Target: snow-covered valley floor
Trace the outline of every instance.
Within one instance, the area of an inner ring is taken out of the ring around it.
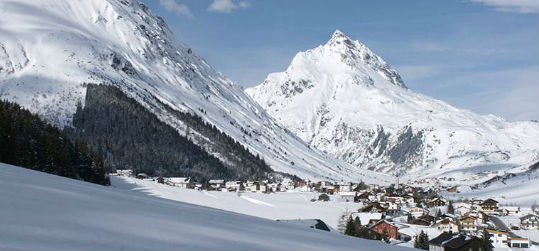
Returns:
[[[112,186],[121,189],[134,190],[162,198],[225,210],[264,218],[273,220],[282,219],[320,219],[332,228],[336,229],[340,218],[343,213],[349,214],[361,207],[360,203],[338,201],[337,196],[332,196],[329,202],[316,201],[311,203],[311,199],[318,197],[318,193],[310,192],[283,192],[267,194],[247,192],[239,194],[230,192],[210,191],[201,191],[176,187],[158,183],[151,180],[144,180],[123,176],[111,176]]]
[[[105,187],[0,163],[0,250],[7,250],[166,250],[399,250],[403,247],[387,245],[380,242],[344,236],[340,234],[313,229],[297,224],[276,221],[195,205],[158,198],[144,193],[111,187]]]

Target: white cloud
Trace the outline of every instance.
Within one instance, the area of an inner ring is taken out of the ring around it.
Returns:
[[[238,3],[236,3],[232,0],[213,0],[209,7],[208,6],[208,11],[215,12],[230,13],[234,10],[240,8],[246,8],[250,6],[250,4],[246,1],[241,1]]]
[[[238,5],[240,6],[238,7],[245,8],[246,8],[250,6],[249,2],[245,1],[240,1]]]
[[[499,11],[514,12],[526,14],[529,13],[539,13],[539,0],[469,0],[473,2],[481,3],[486,5],[495,7],[495,9]]]
[[[177,15],[178,16],[183,16],[188,18],[192,18],[194,17],[191,12],[188,6],[187,5],[176,2],[176,0],[159,0],[159,4],[165,9]]]

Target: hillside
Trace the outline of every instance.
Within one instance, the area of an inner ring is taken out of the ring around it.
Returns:
[[[152,13],[147,6],[136,0],[96,0],[78,1],[60,0],[56,1],[34,0],[0,0],[1,11],[0,24],[3,30],[0,34],[0,97],[15,102],[60,128],[71,126],[79,102],[84,108],[88,84],[116,86],[128,97],[133,99],[167,125],[216,158],[233,168],[238,160],[226,155],[226,148],[234,148],[233,143],[223,147],[213,143],[219,140],[201,131],[209,128],[195,128],[179,114],[191,114],[245,147],[249,152],[244,160],[249,163],[258,156],[266,162],[272,170],[314,179],[341,179],[385,182],[388,178],[373,172],[364,172],[342,161],[329,157],[310,147],[294,135],[281,127],[255,102],[238,86],[216,71],[190,48],[178,41],[162,18]],[[237,173],[248,167],[238,167]]]
[[[0,195],[3,199],[0,214],[5,215],[0,230],[0,249],[5,250],[25,249],[30,250],[193,250],[381,250],[408,250],[394,246],[389,246],[381,242],[360,239],[306,227],[301,225],[275,221],[157,198],[137,192],[130,192],[65,178],[5,164],[0,164]]]

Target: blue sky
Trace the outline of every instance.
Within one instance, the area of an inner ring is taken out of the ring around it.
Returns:
[[[163,17],[179,39],[205,58],[217,69],[239,84],[248,87],[262,82],[268,73],[285,70],[296,53],[324,44],[328,40],[335,29],[340,29],[353,39],[362,41],[400,73],[410,89],[445,101],[453,105],[483,114],[494,114],[510,120],[539,120],[539,0],[446,0],[442,1],[422,0],[385,0],[373,1],[341,0],[337,1],[315,0],[143,0],[154,12]]]

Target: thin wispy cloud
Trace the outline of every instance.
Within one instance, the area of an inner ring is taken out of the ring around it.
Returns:
[[[245,1],[235,2],[232,0],[213,0],[209,7],[208,6],[208,11],[213,12],[230,13],[235,10],[241,8],[246,8],[250,6],[249,2]]]
[[[179,3],[175,0],[159,0],[159,5],[168,11],[173,13],[178,16],[190,18],[194,17],[189,8],[186,4]]]
[[[486,5],[495,7],[495,9],[499,11],[512,12],[527,14],[532,13],[539,13],[539,0],[469,0],[472,2],[481,3]]]

